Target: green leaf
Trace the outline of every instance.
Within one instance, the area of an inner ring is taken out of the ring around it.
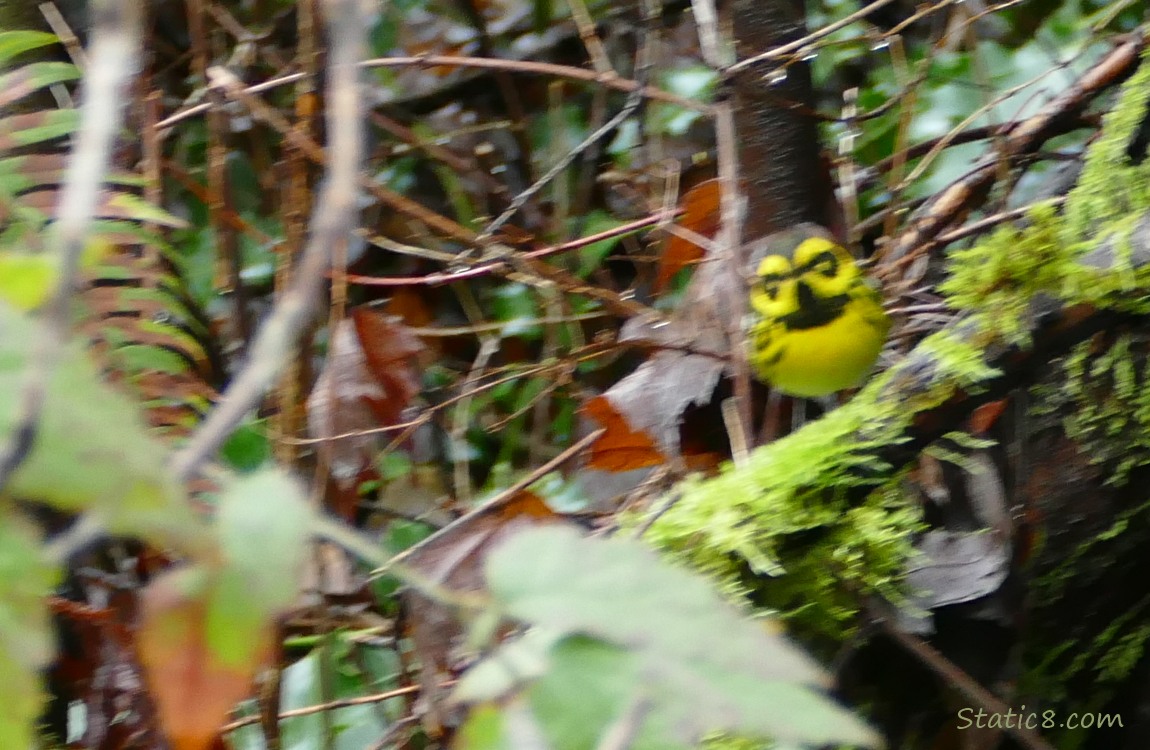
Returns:
[[[181,355],[160,346],[139,344],[128,344],[114,350],[113,357],[116,361],[117,367],[127,372],[157,372],[178,375],[185,373],[190,369],[187,362]]]
[[[152,223],[171,228],[183,228],[187,226],[187,222],[169,213],[138,196],[130,193],[116,193],[108,198],[107,207],[116,210],[118,216],[146,223]]]
[[[60,138],[72,134],[77,128],[79,121],[79,112],[73,109],[62,109],[14,115],[0,119],[0,134],[4,134],[0,139],[0,149],[6,150],[16,146],[26,146]]]
[[[510,693],[530,680],[536,679],[546,674],[551,662],[550,652],[562,638],[563,634],[547,628],[537,627],[529,630],[521,636],[503,643],[494,658],[484,659],[476,664],[464,674],[451,695],[452,702],[470,704],[496,700]]]
[[[661,561],[652,550],[640,543],[623,539],[591,540],[566,527],[555,527],[526,532],[512,537],[488,558],[486,569],[492,592],[514,618],[566,632],[588,634],[626,647],[653,648],[680,658],[698,658],[700,646],[711,642],[715,633],[725,634],[718,648],[709,649],[706,657],[720,665],[768,679],[781,679],[815,685],[827,684],[825,674],[814,662],[781,638],[767,638],[761,624],[749,621],[716,594],[705,579]]]
[[[708,66],[702,65],[692,65],[669,71],[662,76],[662,85],[669,91],[682,97],[708,103],[713,97],[719,78],[718,74]]]
[[[575,636],[565,640],[552,651],[552,667],[544,677],[533,685],[529,693],[530,703],[554,750],[592,749],[597,747],[608,728],[634,701],[650,701],[653,696],[645,695],[642,688],[641,661],[636,653],[593,639]],[[629,748],[652,747],[650,731],[641,731]],[[687,748],[689,744],[666,736],[654,747]]]
[[[265,431],[265,426],[262,420],[256,423],[249,423],[243,424],[236,429],[221,448],[221,457],[237,470],[243,472],[248,472],[259,468],[271,459],[271,447]]]
[[[591,273],[599,268],[604,260],[621,240],[620,236],[592,243],[579,249],[579,264],[577,272],[581,278],[587,278]],[[625,223],[613,217],[603,210],[597,209],[591,211],[586,218],[584,226],[584,233],[589,236],[615,228]]]
[[[64,162],[35,168],[35,157],[27,155],[18,155],[0,159],[0,184],[7,193],[13,195],[29,189],[57,185],[62,179],[64,171]]]
[[[0,104],[7,105],[40,89],[59,83],[76,80],[81,76],[79,71],[73,64],[60,62],[35,62],[0,75]]]
[[[221,493],[216,524],[223,560],[209,606],[207,631],[209,644],[224,664],[242,664],[268,621],[293,601],[298,593],[302,566],[307,554],[312,512],[298,483],[282,471],[269,469],[233,478]]]
[[[566,636],[548,653],[549,667],[527,692],[536,717],[554,748],[594,748],[616,720],[642,720],[634,748],[691,747],[710,733],[719,731],[819,745],[841,742],[878,747],[879,738],[858,719],[813,689],[826,684],[822,670],[781,636],[746,618],[716,594],[703,578],[668,565],[645,546],[633,540],[585,538],[572,528],[555,526],[523,531],[499,546],[485,561],[489,587],[498,604],[518,620]],[[479,697],[500,685],[497,665],[517,664],[503,678],[505,684],[537,672],[526,658],[541,643],[537,640],[516,646],[509,661],[503,649],[490,659],[474,681],[463,680],[464,695]]]
[[[540,313],[532,289],[523,283],[513,282],[500,286],[493,295],[490,308],[494,318],[505,323],[502,330],[502,336],[520,336],[528,340],[540,338],[543,329],[537,322]]]
[[[331,709],[326,716],[313,712],[288,718],[282,721],[282,747],[286,750],[313,750],[317,748],[333,748],[337,750],[362,750],[377,742],[389,726],[381,715],[380,706],[363,704]],[[356,687],[335,679],[334,685],[328,680],[346,665],[341,663],[333,663],[332,648],[320,648],[283,670],[281,692],[281,711],[314,707],[333,699],[359,697],[374,691],[362,684]],[[334,740],[329,737],[328,725],[334,730]]]
[[[0,65],[4,65],[18,55],[31,50],[40,48],[57,43],[58,39],[54,34],[43,32],[26,30],[0,31]]]
[[[104,383],[80,342],[66,343],[48,378],[46,399],[36,423],[36,439],[32,451],[15,472],[8,490],[14,495],[46,503],[66,511],[93,511],[110,532],[140,537],[155,544],[185,549],[198,543],[196,534],[205,528],[192,513],[179,486],[166,471],[167,449],[149,435],[137,405]],[[25,417],[19,410],[36,342],[49,335],[40,324],[0,302],[0,437],[6,439]]]
[[[43,692],[39,674],[55,652],[55,637],[45,600],[57,583],[58,572],[41,559],[38,534],[31,524],[16,515],[9,505],[0,525],[0,706],[0,748],[33,748],[34,729],[42,708]]]
[[[459,731],[458,740],[460,747],[469,750],[504,750],[510,746],[505,730],[504,713],[495,706],[480,706],[469,714],[465,723]]]
[[[0,253],[0,301],[8,304],[20,310],[29,311],[37,308],[46,301],[55,286],[56,279],[58,274],[54,256],[41,253]]]

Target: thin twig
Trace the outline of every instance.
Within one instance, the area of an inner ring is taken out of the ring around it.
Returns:
[[[717,237],[719,256],[725,264],[731,289],[741,290],[747,287],[742,271],[743,200],[738,184],[738,150],[733,108],[729,100],[715,104],[715,119],[718,169],[720,185],[720,225]],[[734,390],[739,419],[730,421],[743,432],[730,438],[733,445],[750,445],[753,422],[750,373],[742,337],[741,324],[743,311],[732,299],[718,301],[725,313],[726,333],[730,345]],[[709,20],[698,28],[702,50],[717,56],[706,60],[713,68],[722,69],[728,66],[733,49],[731,45],[724,46],[718,36],[718,25]],[[704,19],[716,19],[717,14],[713,0],[695,0],[692,4],[696,15]]]
[[[599,429],[583,438],[546,463],[538,467],[502,491],[497,495],[468,513],[443,527],[414,545],[397,554],[384,565],[371,573],[373,577],[383,574],[389,567],[406,559],[418,551],[432,544],[483,514],[489,513],[505,505],[545,475],[561,466],[566,462],[588,448],[604,434],[605,430]]]
[[[475,392],[474,387],[485,370],[491,357],[499,350],[500,339],[496,336],[486,336],[481,341],[481,345],[468,375],[461,386],[461,398],[455,411],[454,422],[451,435],[456,497],[465,504],[470,501],[471,495],[470,462],[464,449],[467,429],[471,422],[470,411]]]
[[[710,105],[682,97],[651,86],[641,86],[633,80],[621,78],[615,74],[603,74],[576,67],[544,62],[496,59],[477,57],[442,55],[424,55],[418,56],[381,58],[363,61],[361,65],[365,67],[427,67],[450,66],[481,69],[500,70],[524,74],[546,75],[587,82],[626,92],[638,90],[643,97],[666,102],[706,114],[712,113]],[[244,93],[252,95],[296,82],[308,76],[304,73],[293,73],[243,88]],[[175,113],[157,124],[157,128],[166,129],[182,121],[202,114],[212,107],[212,103],[201,103]]]
[[[581,39],[596,71],[601,74],[612,74],[616,73],[610,62],[604,45],[597,32],[593,21],[585,3],[581,0],[566,0],[570,9]]]
[[[347,279],[352,283],[368,286],[435,286],[494,273],[508,268],[507,262],[495,261],[480,264],[454,272],[428,274],[416,277],[379,277],[350,274]],[[530,251],[521,255],[521,259],[538,259],[587,246],[604,240],[629,234],[665,221],[677,215],[677,211],[668,211],[643,218],[591,235],[552,246]],[[413,255],[422,255],[422,249],[407,246],[387,240],[386,248],[395,252],[409,251]]]
[[[1080,114],[1091,101],[1103,91],[1126,79],[1133,71],[1146,44],[1145,36],[1139,35],[1125,40],[1078,78],[1074,85],[1049,102],[1036,114],[1017,124],[1004,134],[1003,145],[996,159],[981,162],[965,176],[937,194],[907,222],[906,229],[891,243],[883,248],[876,273],[880,279],[891,275],[937,245],[937,237],[958,218],[966,214],[974,204],[987,194],[998,178],[1000,158],[1015,159],[1033,152],[1046,140],[1065,131],[1067,123],[1076,124]]]
[[[75,65],[82,70],[87,66],[88,60],[82,45],[70,26],[59,10],[54,2],[44,2],[39,5],[39,9],[50,29],[57,36]]]
[[[381,693],[340,699],[325,703],[282,711],[277,715],[280,720],[303,716],[307,716],[326,711],[331,711],[349,707],[373,704],[410,694],[418,692],[420,688],[416,685],[410,685]],[[254,715],[235,720],[221,727],[220,732],[224,734],[237,730],[243,727],[259,723],[260,717]],[[446,681],[443,686],[452,686],[456,681]]]
[[[989,713],[1005,717],[1012,709],[924,640],[902,630],[882,614],[875,612],[876,616],[883,631],[914,656],[925,666],[944,680],[946,684]],[[1020,724],[1007,721],[1003,727],[1021,746],[1030,750],[1055,750],[1054,746],[1049,743],[1036,732]]]
[[[525,190],[518,194],[505,211],[487,225],[474,241],[480,247],[497,232],[532,198],[567,168],[584,151],[612,132],[636,112],[642,100],[641,90],[637,88],[630,95],[619,112],[572,149],[543,175]]]
[[[864,18],[872,12],[892,2],[892,0],[875,0],[857,11],[837,21],[822,27],[806,36],[789,43],[784,44],[760,54],[745,59],[729,67],[724,71],[726,75],[731,75],[743,70],[754,66],[761,62],[783,58],[802,49],[813,42],[830,35],[836,31]],[[955,0],[944,0],[948,4]],[[707,4],[711,4],[711,0],[707,0]]]

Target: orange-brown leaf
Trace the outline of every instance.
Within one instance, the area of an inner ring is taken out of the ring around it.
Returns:
[[[680,207],[684,212],[677,224],[706,238],[714,238],[720,223],[720,182],[716,179],[711,179],[694,186],[681,198]],[[693,242],[675,235],[670,235],[666,247],[660,260],[654,288],[655,292],[662,292],[679,271],[701,259],[706,251]]]
[[[352,312],[352,319],[366,362],[368,371],[383,390],[384,398],[370,400],[370,405],[383,426],[399,422],[402,411],[420,391],[420,384],[413,363],[424,348],[418,338],[401,323],[369,308],[358,308]]]
[[[529,490],[523,490],[510,499],[493,510],[492,514],[500,520],[505,522],[518,517],[523,517],[538,520],[545,520],[554,519],[556,514],[539,496]]]
[[[330,456],[332,476],[345,488],[353,486],[361,472],[371,467],[379,437],[378,428],[393,426],[402,420],[404,411],[420,390],[417,358],[425,350],[418,338],[403,324],[377,311],[361,308],[352,312],[351,318],[340,322],[332,332],[327,361],[307,401],[308,425],[311,436],[323,438],[345,435],[332,443]]]
[[[434,321],[434,315],[427,302],[427,297],[410,287],[404,286],[395,290],[385,307],[386,314],[400,318],[407,325],[413,327],[429,327]]]
[[[185,569],[165,573],[148,585],[142,596],[141,617],[136,639],[137,652],[163,729],[174,750],[208,750],[232,708],[249,693],[255,673],[272,655],[274,628],[270,623],[251,653],[250,662],[237,666],[224,666],[209,646],[206,632],[207,608],[205,600],[194,591],[195,570]]]
[[[588,467],[605,471],[620,472],[665,464],[666,459],[656,446],[654,439],[645,432],[633,430],[625,419],[611,404],[605,396],[595,396],[583,408],[583,412],[607,431],[591,445]]]
[[[975,409],[969,419],[970,432],[974,435],[983,435],[993,427],[1004,412],[1008,404],[1008,399],[1000,399],[982,405]]]

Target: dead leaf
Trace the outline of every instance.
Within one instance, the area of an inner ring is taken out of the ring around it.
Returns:
[[[626,418],[617,411],[605,396],[596,396],[587,402],[582,409],[583,413],[599,424],[606,432],[591,445],[587,468],[616,472],[620,472],[666,464],[666,457],[660,452],[651,436],[647,432],[633,430]]]
[[[604,395],[632,428],[648,433],[665,456],[680,456],[679,428],[683,413],[689,406],[707,404],[722,373],[727,369],[732,345],[726,332],[735,328],[745,309],[745,291],[723,262],[709,262],[700,265],[685,292],[682,303],[668,320],[656,315],[633,318],[622,327],[620,340],[644,339],[663,346],[634,372],[610,388]]]
[[[274,625],[269,623],[259,642],[253,645],[250,660],[245,664],[224,666],[209,647],[206,634],[207,608],[202,588],[196,586],[197,569],[186,568],[163,573],[146,587],[141,598],[141,615],[136,637],[137,652],[162,726],[174,750],[208,750],[232,708],[249,693],[255,673],[273,655]]]
[[[414,364],[424,348],[418,338],[399,322],[368,308],[358,308],[351,313],[360,346],[364,354],[369,373],[379,385],[383,394],[382,399],[371,399],[370,404],[382,426],[397,423],[403,410],[420,391],[420,384]]]
[[[684,212],[676,224],[706,238],[713,238],[717,232],[720,224],[720,180],[711,179],[694,186],[680,199],[679,208]],[[671,234],[660,259],[654,289],[656,293],[662,292],[680,270],[699,261],[705,254],[705,250],[690,240]]]
[[[388,315],[399,317],[405,325],[416,328],[430,327],[436,318],[427,302],[426,296],[407,286],[396,288],[385,306],[385,310]]]
[[[384,399],[385,393],[369,372],[351,320],[340,321],[331,336],[327,360],[307,401],[308,429],[311,436],[317,438],[329,438],[330,461],[329,470],[336,482],[343,486],[352,486],[361,469],[370,464],[379,441],[376,434],[363,434],[380,425],[369,406],[370,401]]]
[[[351,318],[340,322],[332,333],[327,360],[307,402],[309,435],[318,438],[334,438],[330,444],[330,471],[335,481],[344,489],[354,487],[362,472],[371,468],[380,439],[379,428],[393,426],[403,421],[405,410],[420,390],[417,359],[424,347],[409,329],[394,319],[365,307],[353,311]]]
[[[1008,404],[1008,399],[1000,399],[982,405],[975,409],[969,419],[969,427],[972,435],[984,435],[994,426],[1005,411]]]
[[[938,530],[930,530],[915,545],[918,557],[906,573],[911,592],[908,606],[901,608],[899,620],[905,624],[915,623],[914,632],[930,632],[929,622],[921,622],[922,613],[946,606],[972,601],[990,595],[999,589],[1009,573],[1011,548],[1000,536],[986,530],[970,532]]]

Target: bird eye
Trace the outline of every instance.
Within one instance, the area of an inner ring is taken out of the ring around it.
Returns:
[[[780,275],[773,273],[768,273],[760,276],[760,282],[763,290],[772,301],[777,298],[782,280]]]
[[[819,273],[829,278],[835,277],[839,266],[833,257],[829,257],[822,260],[815,266],[815,270]]]

